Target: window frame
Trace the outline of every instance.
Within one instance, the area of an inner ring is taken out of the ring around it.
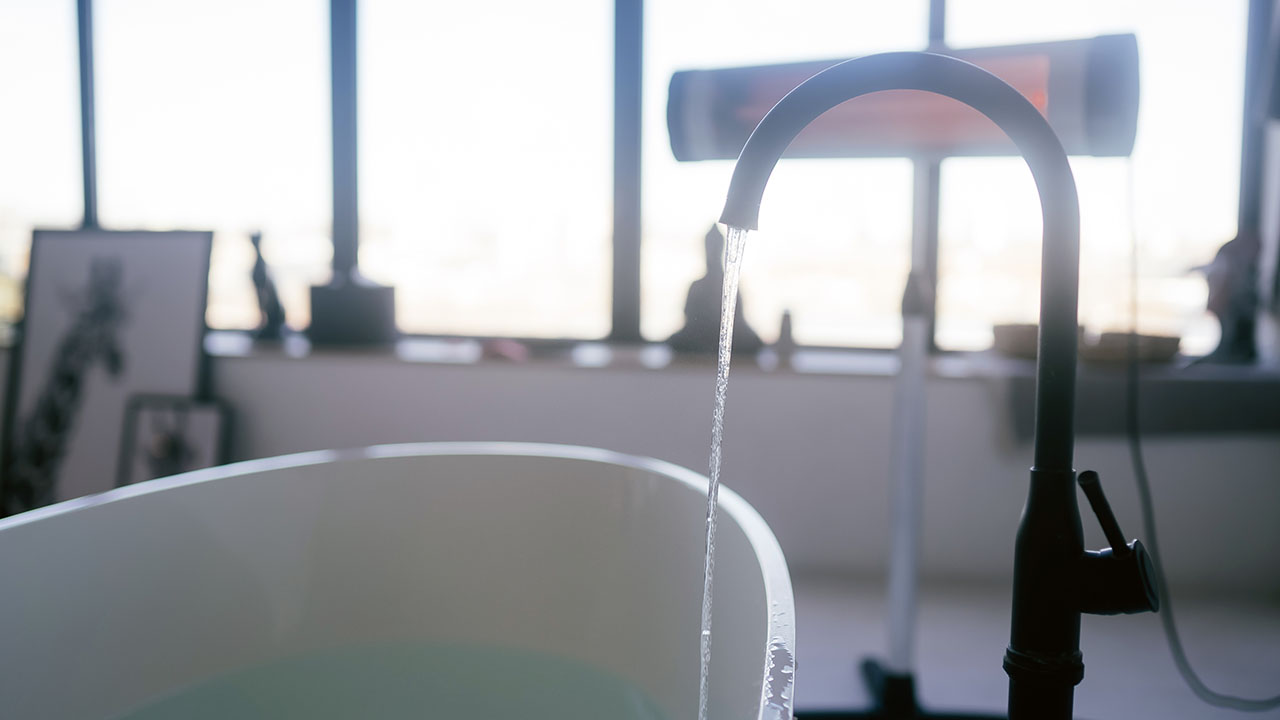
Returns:
[[[625,345],[647,344],[641,333],[641,322],[642,105],[644,0],[614,0],[614,83],[612,252],[611,325],[604,342]],[[346,112],[334,114],[333,220],[334,272],[358,265],[357,168],[356,132],[338,132],[340,122],[354,126],[356,51],[343,45],[353,33],[358,0],[330,0],[331,18],[330,48],[333,64],[330,85],[334,108],[347,108]],[[1258,111],[1257,89],[1263,73],[1272,9],[1269,0],[1249,0],[1242,129],[1238,221],[1241,228],[1258,228],[1261,211],[1262,160],[1259,153],[1265,128]],[[914,157],[913,165],[911,269],[927,278],[931,291],[937,286],[941,158]],[[76,0],[79,55],[84,216],[83,228],[98,227],[92,0]],[[928,50],[944,52],[947,0],[928,0]],[[936,307],[932,291],[927,308],[929,351],[941,353],[935,341]],[[598,341],[587,338],[544,339],[517,338],[534,345],[556,347],[579,341]],[[344,23],[350,23],[352,33],[338,32]]]

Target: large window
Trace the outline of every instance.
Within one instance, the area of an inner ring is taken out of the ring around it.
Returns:
[[[213,327],[252,327],[259,321],[250,278],[253,256],[249,233],[263,232],[263,250],[274,271],[289,321],[297,327],[308,325],[308,285],[328,279],[331,250],[328,13],[326,0],[182,0],[96,0],[95,15],[100,224],[111,229],[214,229],[215,235],[211,269],[208,320]]]
[[[513,0],[485,3],[424,3],[411,0],[365,0],[359,5],[361,267],[366,275],[397,287],[397,321],[404,331],[443,334],[600,338],[609,333],[613,14],[611,4],[597,0],[567,0],[550,5]]]
[[[21,283],[26,271],[31,232],[34,227],[66,228],[78,225],[82,215],[75,3],[40,0],[6,0],[0,3],[0,321],[11,322],[21,314]]]
[[[1140,329],[1145,332],[1184,336],[1183,353],[1202,354],[1216,346],[1217,324],[1204,313],[1207,285],[1191,268],[1211,261],[1217,248],[1236,233],[1247,8],[1245,0],[1206,3],[1195,0],[1096,0],[1048,6],[1011,0],[949,0],[947,15],[948,42],[953,48],[1031,42],[1133,31],[1139,45],[1141,96],[1136,143],[1131,158],[1072,158],[1081,199],[1082,237],[1080,320],[1087,331],[1125,330],[1129,323],[1129,268],[1131,228],[1136,229],[1139,246]],[[964,158],[943,163],[937,341],[944,348],[977,349],[990,346],[992,323],[1036,321],[1038,306],[1040,217],[1038,202],[1029,172],[1020,158]]]
[[[399,327],[409,333],[589,339],[610,334],[612,270],[640,278],[641,303],[617,302],[650,341],[661,341],[681,327],[688,284],[702,273],[702,239],[719,214],[733,162],[678,163],[672,155],[666,124],[668,82],[678,70],[831,59],[926,46],[929,1],[645,0],[641,176],[622,180],[642,188],[640,263],[612,253],[613,3],[596,0],[566,0],[551,6],[510,0],[481,4],[359,0],[359,133],[360,265],[366,276],[397,287]],[[99,219],[106,228],[215,229],[208,321],[215,327],[252,327],[259,320],[250,283],[250,233],[259,230],[292,326],[308,325],[308,286],[329,280],[332,242],[329,0],[95,0]],[[1081,321],[1091,331],[1123,329],[1128,322],[1130,236],[1139,240],[1142,331],[1184,335],[1183,352],[1204,353],[1216,343],[1217,325],[1203,312],[1206,284],[1197,271],[1236,230],[1247,0],[1082,0],[1047,4],[1010,0],[948,0],[945,42],[963,48],[1133,32],[1138,38],[1142,86],[1137,141],[1132,158],[1073,158],[1083,212]],[[913,166],[908,158],[785,161],[778,165],[745,257],[743,296],[747,319],[767,342],[776,338],[783,311],[791,310],[796,341],[812,345],[892,348],[900,340],[899,301],[911,254]],[[75,226],[81,217],[75,9],[73,1],[0,0],[0,252],[0,320],[17,316],[31,228]],[[1039,289],[1039,206],[1029,174],[1020,158],[954,158],[941,162],[936,344],[945,349],[985,349],[994,323],[1035,321]]]
[[[646,5],[645,51],[643,224],[641,325],[646,339],[663,340],[682,326],[685,294],[690,282],[703,273],[703,237],[721,211],[733,164],[730,160],[678,164],[672,156],[666,125],[667,87],[672,73],[679,70],[840,58],[888,50],[920,49],[926,44],[927,4],[924,0],[891,3],[808,0],[783,4],[761,0],[728,4],[705,0],[647,0]],[[805,344],[895,347],[900,339],[899,305],[910,257],[912,168],[906,159],[871,160],[791,160],[780,163],[772,176],[760,220],[760,231],[751,234],[744,255],[742,291],[747,320],[767,342],[776,338],[783,310],[792,311],[795,339]]]

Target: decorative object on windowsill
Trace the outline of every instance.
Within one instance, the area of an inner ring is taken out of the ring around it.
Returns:
[[[116,232],[97,230],[65,231],[36,230],[33,237],[24,316],[11,357],[5,407],[3,467],[0,506],[6,515],[112,488],[121,442],[121,423],[128,398],[141,391],[193,395],[200,385],[211,232]]]
[[[992,326],[993,341],[992,349],[1005,356],[1029,359],[1035,359],[1038,351],[1038,343],[1039,325],[1032,323],[1003,323]]]
[[[1081,328],[1078,334],[1077,346],[1079,359],[1093,363],[1123,363],[1128,361],[1128,345],[1130,341],[1130,332],[1105,332],[1095,336],[1089,335]],[[1000,324],[993,326],[993,349],[1006,356],[1030,359],[1037,358],[1038,324]],[[1138,360],[1143,363],[1160,363],[1172,361],[1177,355],[1181,339],[1174,336],[1138,335]]]
[[[140,394],[130,398],[125,415],[125,428],[117,474],[117,487],[221,464],[227,460],[226,445],[229,413],[225,405],[217,401],[198,401],[184,396]]]
[[[263,256],[261,249],[262,232],[256,231],[251,234],[250,239],[256,256],[252,270],[252,279],[261,316],[261,324],[254,333],[254,339],[259,340],[279,341],[290,329],[286,324],[284,311],[269,268]]]
[[[793,334],[793,318],[790,309],[785,309],[782,314],[779,329],[779,335],[772,347],[777,354],[780,362],[787,363],[795,351],[797,346]]]
[[[395,324],[395,292],[393,287],[380,285],[366,278],[354,266],[348,269],[336,268],[330,283],[311,287],[311,323],[305,332],[313,347],[391,347],[400,336]]]
[[[724,269],[722,263],[724,251],[724,237],[717,225],[712,225],[705,237],[705,274],[690,285],[685,306],[685,326],[667,339],[667,344],[675,351],[681,353],[717,353],[718,347]],[[733,353],[752,354],[763,348],[763,342],[745,321],[743,304],[739,293],[734,322]]]
[[[1095,338],[1086,336],[1079,345],[1079,356],[1082,361],[1094,363],[1123,364],[1129,362],[1129,346],[1132,335],[1127,332],[1103,332]],[[1175,336],[1167,336],[1139,334],[1137,338],[1137,361],[1146,364],[1166,363],[1176,359],[1182,338]]]
[[[496,359],[514,363],[523,363],[529,361],[530,353],[528,345],[520,341],[509,338],[493,338],[481,342],[482,358]]]
[[[1223,245],[1210,263],[1192,269],[1204,272],[1208,286],[1206,309],[1216,317],[1221,327],[1220,343],[1212,352],[1196,361],[1229,364],[1246,364],[1255,362],[1257,355],[1255,342],[1256,314],[1259,302],[1257,265],[1260,243],[1257,233],[1242,228],[1237,236]]]

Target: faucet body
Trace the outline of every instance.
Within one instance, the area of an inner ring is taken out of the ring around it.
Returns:
[[[1015,720],[1065,720],[1071,717],[1074,688],[1084,676],[1079,643],[1081,611],[1110,613],[1155,610],[1149,573],[1135,579],[1132,568],[1147,569],[1141,545],[1114,547],[1114,553],[1085,553],[1073,464],[1079,246],[1079,207],[1074,179],[1061,143],[1039,111],[1010,85],[977,66],[942,55],[911,52],[874,55],[843,62],[814,75],[782,99],[763,119],[744,146],[735,168],[721,221],[732,226],[755,230],[764,189],[772,170],[793,138],[819,115],[841,103],[871,92],[905,89],[927,91],[958,100],[985,114],[1007,134],[1024,156],[1034,178],[1042,206],[1043,228],[1039,348],[1037,371],[1034,458],[1027,501],[1016,537],[1011,640],[1003,665],[1010,678],[1009,716]],[[1117,599],[1112,584],[1137,592]]]

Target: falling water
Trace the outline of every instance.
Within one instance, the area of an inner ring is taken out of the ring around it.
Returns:
[[[716,524],[724,414],[741,259],[747,233],[745,229],[729,226],[725,244],[724,275],[718,357],[718,366],[714,406],[706,523],[706,532],[701,629],[701,652],[698,720],[706,720],[707,716],[711,646],[712,587],[714,567]]]

